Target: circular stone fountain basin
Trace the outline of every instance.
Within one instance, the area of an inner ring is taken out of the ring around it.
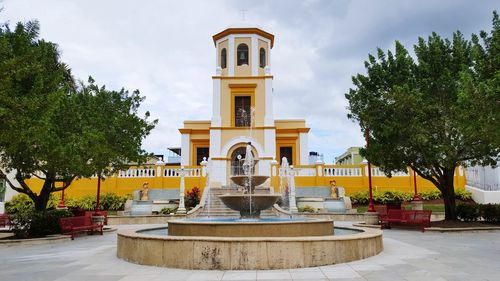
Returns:
[[[353,227],[348,229],[360,231],[356,234],[313,236],[281,237],[227,237],[205,236],[174,236],[169,232],[166,236],[166,228],[137,231],[129,229],[122,229],[118,231],[117,256],[122,259],[139,264],[176,268],[195,269],[227,270],[284,269],[328,265],[353,261],[376,255],[383,250],[382,231],[378,229],[362,229]],[[154,231],[165,231],[163,235],[154,234]],[[153,231],[153,235],[146,233]]]
[[[169,222],[168,231],[169,235],[176,236],[200,236],[223,237],[289,237],[312,236],[319,236],[334,235],[333,220],[305,219],[300,218],[294,219],[272,218],[250,219],[235,219],[204,219],[174,220]]]

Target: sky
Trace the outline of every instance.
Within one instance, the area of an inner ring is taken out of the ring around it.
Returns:
[[[84,1],[56,0],[0,0],[0,22],[7,22],[12,25],[19,21],[38,20],[41,26],[40,37],[58,44],[64,62],[68,64],[77,79],[86,80],[89,75],[109,89],[138,89],[146,98],[141,107],[141,113],[147,110],[159,123],[142,145],[145,149],[156,154],[167,154],[167,147],[180,147],[181,137],[178,128],[183,128],[183,120],[211,120],[212,77],[215,73],[215,49],[212,39],[213,35],[234,24],[256,25],[275,35],[271,71],[274,76],[274,114],[276,119],[305,119],[311,130],[309,134],[309,150],[323,153],[326,164],[332,162],[350,146],[363,146],[364,142],[359,126],[347,118],[348,105],[344,96],[352,86],[351,76],[364,72],[364,62],[370,53],[375,54],[378,47],[387,50],[393,48],[395,40],[399,40],[411,51],[419,37],[426,37],[434,31],[444,37],[451,37],[454,31],[459,30],[467,37],[482,30],[491,31],[492,10],[500,11],[500,2],[451,0],[447,1],[351,1],[345,0],[325,1],[307,0],[303,1],[285,0],[263,1],[165,1],[89,0]]]

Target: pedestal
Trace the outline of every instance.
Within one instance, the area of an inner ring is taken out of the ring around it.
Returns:
[[[378,225],[379,223],[379,213],[377,212],[367,212],[364,214],[365,222],[368,225]]]
[[[411,203],[411,209],[414,210],[423,210],[423,201],[421,200],[412,200]]]
[[[91,218],[93,224],[102,225],[103,225],[105,220],[105,216],[101,215],[92,215]]]

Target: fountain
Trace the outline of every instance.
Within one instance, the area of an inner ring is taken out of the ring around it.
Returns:
[[[243,164],[244,175],[230,177],[231,181],[244,188],[241,194],[225,194],[218,197],[230,208],[240,212],[240,218],[200,218],[176,220],[170,220],[167,227],[139,230],[121,229],[118,233],[117,257],[139,264],[192,269],[276,269],[318,266],[352,261],[375,255],[382,251],[382,233],[379,229],[335,228],[332,220],[294,217],[284,217],[260,218],[261,211],[272,207],[281,195],[277,194],[257,194],[254,189],[268,180],[267,176],[254,175],[255,163],[251,152],[252,144],[246,143],[246,154]],[[293,177],[293,172],[286,174]],[[294,179],[290,177],[291,185]]]
[[[193,269],[273,269],[318,266],[350,261],[368,257],[379,253],[382,249],[382,235],[380,230],[352,228],[334,228],[333,220],[303,218],[296,216],[292,217],[292,213],[296,212],[294,179],[295,171],[289,167],[285,157],[280,172],[281,179],[280,194],[262,194],[256,192],[256,187],[264,184],[269,177],[255,174],[255,168],[258,161],[252,154],[252,143],[248,142],[245,147],[245,159],[239,155],[237,159],[242,162],[243,174],[229,176],[230,180],[243,190],[239,193],[227,193],[218,197],[230,209],[239,211],[240,217],[212,218],[208,210],[208,217],[174,220],[168,221],[168,227],[138,230],[119,230],[118,237],[117,257],[140,264]],[[289,205],[289,213],[284,217],[261,217],[261,211],[271,208],[283,194]],[[249,135],[252,140],[253,119],[243,120],[249,129]],[[210,189],[211,185],[209,180],[205,189]],[[247,117],[246,111],[241,114]]]
[[[267,176],[263,176],[253,175],[255,169],[255,165],[258,160],[254,160],[251,150],[251,143],[247,143],[245,157],[243,161],[243,167],[244,175],[231,176],[230,180],[236,184],[244,188],[243,194],[227,194],[219,196],[221,200],[227,207],[240,212],[240,219],[259,219],[261,211],[272,207],[281,196],[276,194],[255,194],[255,187],[264,183],[269,177]]]

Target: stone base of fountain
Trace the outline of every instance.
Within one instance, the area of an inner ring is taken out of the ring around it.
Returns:
[[[332,220],[302,219],[292,220],[288,219],[270,218],[271,219],[249,220],[245,219],[241,220],[208,219],[200,220],[182,220],[170,221],[168,227],[168,234],[174,236],[194,236],[217,237],[292,237],[315,236],[321,236],[334,235],[334,226]]]
[[[132,229],[120,229],[118,232],[117,257],[137,264],[189,269],[218,270],[243,270],[284,269],[319,266],[348,262],[365,258],[376,255],[383,250],[382,231],[378,229],[364,229],[356,234],[340,235],[281,237],[226,237],[204,236],[174,236],[162,234],[147,234],[142,231],[137,232]],[[173,226],[171,221],[169,227]]]

